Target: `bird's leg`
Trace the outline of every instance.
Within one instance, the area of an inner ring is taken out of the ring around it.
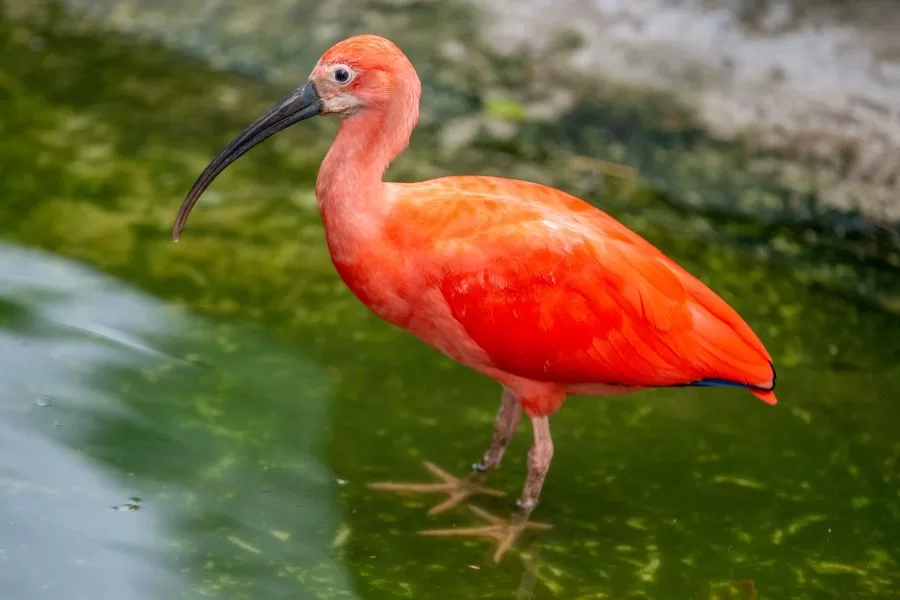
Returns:
[[[528,455],[528,474],[517,504],[518,508],[508,521],[495,516],[475,506],[470,505],[471,510],[489,524],[480,527],[427,530],[420,533],[431,536],[482,536],[494,539],[498,543],[492,559],[497,563],[511,547],[521,533],[527,529],[536,530],[550,529],[551,525],[530,521],[529,517],[539,500],[541,492],[553,455],[553,444],[547,416],[531,416],[534,435],[532,445]]]
[[[483,472],[498,467],[506,449],[514,434],[520,420],[521,412],[521,406],[512,392],[504,388],[501,400],[501,404],[495,422],[490,445],[481,462],[473,464],[474,471]]]
[[[533,442],[528,454],[528,472],[517,506],[528,515],[537,504],[553,457],[554,449],[552,438],[549,426],[549,417],[545,416],[531,416],[533,431]]]

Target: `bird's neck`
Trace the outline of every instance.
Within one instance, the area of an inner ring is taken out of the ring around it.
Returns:
[[[384,113],[364,112],[342,120],[336,137],[319,170],[316,186],[316,197],[333,257],[338,260],[348,254],[350,245],[356,245],[379,234],[381,224],[390,208],[383,181],[383,175],[388,166],[407,145],[416,119],[404,118],[396,111],[389,110]]]

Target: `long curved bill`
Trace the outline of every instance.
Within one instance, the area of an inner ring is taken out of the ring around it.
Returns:
[[[298,122],[320,114],[321,108],[320,98],[315,86],[311,81],[307,81],[267,111],[237,136],[217,155],[213,159],[200,175],[184,199],[175,221],[172,234],[173,241],[178,241],[191,211],[201,195],[206,190],[216,177],[232,163],[252,148],[268,138]]]

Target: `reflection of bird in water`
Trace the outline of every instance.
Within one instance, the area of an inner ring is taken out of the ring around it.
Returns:
[[[381,180],[386,167],[406,147],[418,118],[421,85],[413,65],[396,45],[375,35],[358,35],[337,43],[320,58],[308,80],[238,135],[204,170],[184,200],[172,234],[177,239],[195,202],[220,172],[258,143],[297,122],[322,113],[339,116],[340,130],[317,175],[316,196],[331,257],[342,280],[367,307],[384,319],[407,330],[455,360],[499,382],[505,390],[490,445],[476,471],[497,468],[523,409],[530,418],[534,436],[528,456],[528,472],[518,502],[519,512],[496,526],[502,550],[522,531],[539,499],[554,451],[548,420],[569,395],[613,395],[654,387],[689,386],[725,386],[746,389],[768,404],[774,404],[775,373],[768,353],[748,325],[721,298],[639,236],[591,204],[565,193],[536,183],[495,177],[459,176],[414,183],[386,183]],[[468,497],[469,481],[445,480],[454,503]]]

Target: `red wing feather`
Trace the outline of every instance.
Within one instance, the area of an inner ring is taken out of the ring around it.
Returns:
[[[689,384],[704,379],[718,379],[770,389],[773,377],[769,354],[749,327],[722,299],[646,241],[598,209],[574,197],[538,184],[501,179],[464,177],[434,180],[434,195],[443,197],[410,206],[411,212],[396,214],[396,236],[408,231],[409,218],[417,221],[417,246],[427,246],[428,263],[442,266],[435,280],[455,319],[501,370],[529,379],[571,384],[613,384],[645,387]]]
[[[697,345],[683,338],[690,331],[692,318],[688,306],[679,295],[685,296],[683,288],[674,288],[674,296],[666,297],[637,273],[627,280],[613,269],[603,268],[590,247],[582,244],[563,254],[546,249],[518,248],[514,264],[494,265],[479,270],[449,272],[441,281],[441,290],[455,318],[501,370],[534,380],[567,383],[601,383],[631,385],[668,385],[702,377],[683,357]]]

